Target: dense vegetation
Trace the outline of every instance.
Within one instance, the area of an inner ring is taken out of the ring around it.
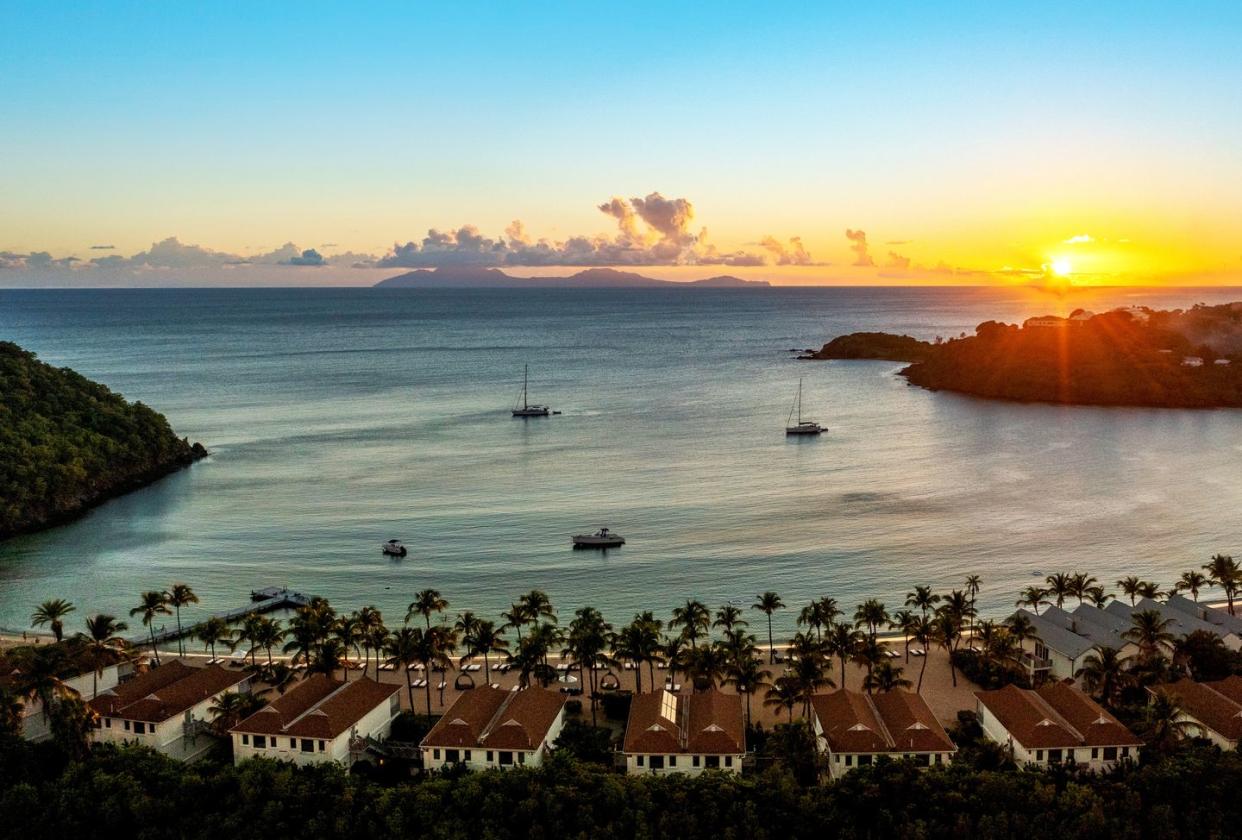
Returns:
[[[32,745],[0,738],[0,837],[27,840],[62,837],[199,838],[241,837],[644,838],[952,837],[1029,837],[1036,833],[1068,838],[1211,837],[1233,835],[1242,820],[1242,801],[1234,793],[1242,783],[1242,758],[1208,748],[1188,748],[1172,757],[1096,778],[1063,770],[1046,773],[980,769],[963,760],[952,767],[921,772],[907,764],[886,762],[859,770],[831,786],[803,786],[781,767],[746,779],[714,774],[626,777],[559,755],[540,769],[437,775],[417,780],[384,781],[348,774],[334,766],[300,768],[257,759],[238,767],[213,761],[186,766],[140,748],[97,747],[88,758],[71,761],[53,745]]]
[[[1242,334],[1242,311],[1226,307],[1197,307],[1186,312],[1147,312],[1147,321],[1120,310],[1055,327],[1021,327],[990,321],[978,325],[975,335],[930,343],[883,333],[860,333],[839,337],[810,357],[818,359],[885,359],[914,362],[900,373],[913,384],[989,398],[1066,404],[1200,408],[1205,407],[1242,407],[1242,357],[1233,364],[1214,364],[1225,352],[1234,352]],[[1193,366],[1182,363],[1186,356],[1200,357],[1202,365]]]
[[[51,367],[11,342],[0,342],[0,539],[59,522],[109,498],[148,483],[207,454],[202,446],[177,437],[163,416],[141,403],[130,403],[107,388],[68,369]]]

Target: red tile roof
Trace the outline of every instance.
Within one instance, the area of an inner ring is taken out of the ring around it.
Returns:
[[[160,723],[181,714],[196,705],[240,684],[249,678],[247,674],[228,671],[217,666],[191,667],[178,660],[173,660],[100,694],[89,702],[92,709],[102,716],[156,723]]]
[[[1223,680],[1210,682],[1206,683],[1211,687],[1218,692],[1236,703],[1242,705],[1242,676],[1232,675]]]
[[[1022,689],[1012,685],[997,690],[975,692],[979,701],[1024,748],[1070,748],[1088,746],[1139,746],[1142,742],[1101,706],[1079,689],[1064,683],[1053,683],[1036,690]]]
[[[952,752],[956,749],[921,695],[903,691],[868,694],[845,690],[839,690],[831,693],[815,695],[812,700],[813,709],[831,751],[835,753],[879,753]]]
[[[391,697],[401,690],[399,685],[380,683],[365,677],[345,683],[322,674],[315,674],[290,689],[267,706],[236,725],[230,731],[236,733],[264,734],[323,739],[333,739],[346,732],[376,708],[389,702]]]
[[[1233,676],[1227,680],[1211,683],[1197,683],[1189,679],[1180,680],[1163,688],[1173,695],[1184,712],[1230,741],[1242,739],[1242,706],[1226,692],[1234,693],[1237,689],[1236,684],[1222,685],[1238,678]]]
[[[664,754],[687,753],[711,755],[734,755],[745,753],[745,735],[741,696],[714,690],[700,693],[676,695],[662,691],[638,695],[632,699],[623,748],[626,753]]]
[[[534,686],[515,692],[482,686],[463,692],[422,741],[421,747],[466,748],[485,748],[507,750],[534,750],[541,744],[564,707],[567,698],[562,694]]]

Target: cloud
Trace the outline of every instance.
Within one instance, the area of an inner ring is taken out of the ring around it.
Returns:
[[[910,258],[902,255],[894,251],[890,250],[888,253],[888,258],[885,264],[885,268],[908,269],[911,264]]]
[[[292,257],[286,262],[280,264],[300,266],[322,266],[327,264],[326,259],[315,249],[302,250],[300,256]]]
[[[909,244],[913,240],[888,240],[883,244],[890,246],[899,246]]]
[[[706,229],[695,229],[693,204],[686,198],[667,198],[655,191],[643,197],[623,198],[615,196],[595,207],[617,225],[614,235],[577,235],[558,241],[542,238],[536,240],[519,219],[506,226],[503,236],[491,238],[469,224],[450,230],[432,229],[420,240],[395,243],[391,251],[373,264],[383,268],[424,268],[457,265],[501,266],[612,266],[703,265],[754,266],[769,264],[769,254],[778,265],[807,265],[815,264],[798,236],[781,245],[774,237],[765,237],[761,252],[739,250],[724,252],[708,240]]]
[[[1063,244],[1086,244],[1094,241],[1093,237],[1087,234],[1079,234],[1063,240]]]
[[[115,249],[115,246],[110,244],[98,244],[90,246],[90,250],[111,250]]]
[[[866,233],[861,230],[846,229],[845,236],[851,241],[850,250],[854,252],[855,258],[853,265],[870,267],[876,265],[869,253],[869,246],[867,242]]]

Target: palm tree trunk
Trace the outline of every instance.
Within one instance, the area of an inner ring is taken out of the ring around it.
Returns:
[[[636,694],[640,695],[642,694],[641,681],[641,661],[635,661],[636,689]]]
[[[413,688],[410,676],[409,662],[405,663],[405,677],[407,685],[407,693],[411,712],[414,708]]]
[[[430,676],[431,672],[430,663],[426,663],[426,672],[428,675],[427,682],[425,686],[426,694],[427,716],[430,717],[432,713],[431,708]]]
[[[774,664],[775,661],[774,656],[774,644],[772,626],[772,617],[770,611],[767,616],[768,620],[769,642],[769,664]]]
[[[181,624],[180,619],[180,606],[179,604],[175,606],[177,627],[178,631],[178,649],[180,657],[184,657],[184,649]]]
[[[490,675],[490,664],[489,651],[484,651],[485,680],[489,686],[491,684]]]
[[[917,686],[916,693],[921,693],[921,687],[924,675],[926,669],[928,656],[925,653],[921,667]]]
[[[153,624],[149,624],[150,637],[152,648],[152,656],[156,664],[159,665],[159,660],[158,651],[156,645]]]
[[[846,659],[844,654],[840,656],[841,666],[841,688],[845,691],[847,682]]]

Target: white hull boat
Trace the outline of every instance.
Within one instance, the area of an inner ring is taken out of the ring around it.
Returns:
[[[608,548],[619,547],[625,544],[625,539],[606,528],[602,528],[593,534],[577,535],[571,536],[574,548]]]

